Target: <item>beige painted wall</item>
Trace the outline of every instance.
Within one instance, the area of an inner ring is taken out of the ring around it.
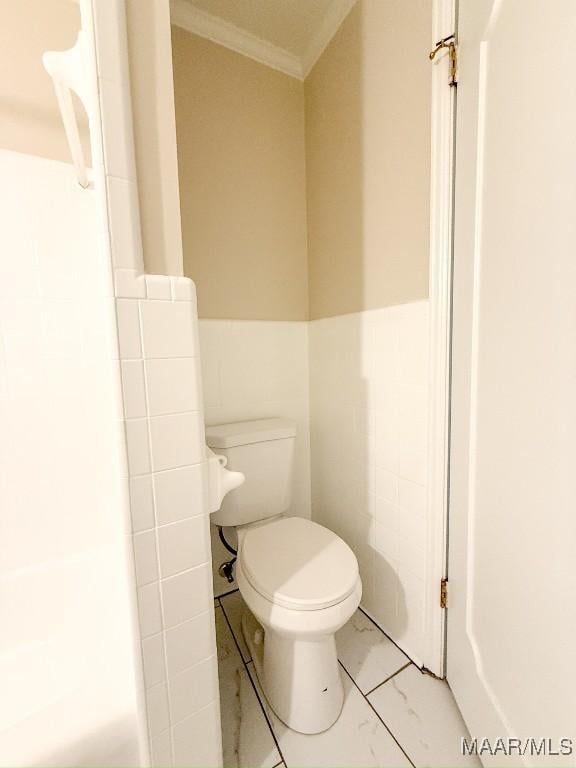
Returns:
[[[185,273],[196,282],[200,318],[212,318],[301,320],[308,317],[303,83],[174,26],[172,35],[180,191]]]
[[[431,24],[431,0],[359,0],[305,81],[310,318],[338,315],[421,299],[428,296],[430,123],[430,66],[428,58]]]
[[[46,50],[66,50],[75,43],[80,23],[79,7],[71,0],[0,0],[0,128],[0,147],[15,151],[67,162],[71,160],[51,79],[43,68],[41,57]],[[84,141],[85,157],[90,157],[86,118],[82,107],[77,103],[78,113]]]
[[[141,224],[145,271],[152,274],[183,275],[183,265],[177,167],[174,95],[173,91],[169,4],[168,0],[126,0],[126,8],[135,148],[139,190]]]

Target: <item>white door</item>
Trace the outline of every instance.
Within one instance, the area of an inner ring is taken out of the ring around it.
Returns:
[[[450,532],[447,676],[473,737],[553,738],[543,749],[555,748],[562,737],[574,738],[574,754],[568,758],[531,755],[495,758],[495,764],[576,765],[576,341],[576,0],[460,0],[458,115],[457,122]]]

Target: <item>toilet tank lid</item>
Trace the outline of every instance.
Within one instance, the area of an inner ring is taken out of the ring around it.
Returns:
[[[288,419],[271,418],[269,419],[260,419],[251,421],[237,422],[206,427],[206,444],[213,449],[222,449],[262,442],[296,437],[296,423]]]

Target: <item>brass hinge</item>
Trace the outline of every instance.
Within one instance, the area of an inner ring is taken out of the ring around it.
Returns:
[[[450,73],[449,86],[454,88],[457,84],[457,66],[458,62],[457,47],[455,41],[455,35],[453,34],[437,42],[435,47],[429,54],[430,61],[433,61],[439,51],[447,48],[450,62]]]
[[[440,607],[446,610],[448,602],[448,580],[445,578],[441,580],[440,589]]]

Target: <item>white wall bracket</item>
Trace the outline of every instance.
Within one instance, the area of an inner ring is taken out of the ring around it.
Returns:
[[[81,30],[75,44],[70,50],[59,52],[45,52],[42,58],[43,65],[48,73],[52,78],[60,111],[79,185],[86,189],[90,183],[72,96],[72,92],[76,93],[87,111],[88,98],[87,87],[88,82],[84,38]]]

